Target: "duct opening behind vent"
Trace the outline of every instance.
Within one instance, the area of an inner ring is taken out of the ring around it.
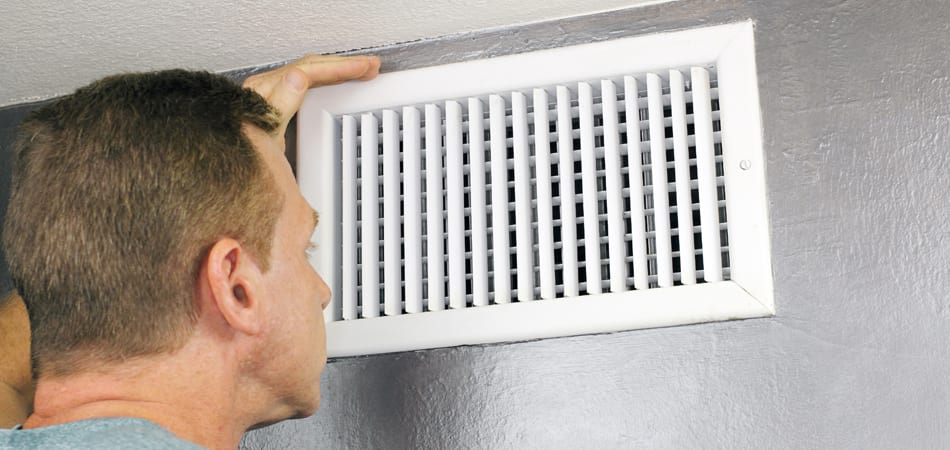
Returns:
[[[650,300],[651,291],[701,297],[703,285],[746,289],[734,281],[733,265],[761,264],[763,256],[744,256],[752,246],[768,249],[763,223],[746,219],[764,220],[764,185],[757,186],[756,204],[737,206],[733,195],[748,203],[750,183],[762,180],[757,101],[721,99],[720,74],[728,81],[737,70],[721,57],[647,70],[604,68],[599,75],[546,80],[541,76],[501,82],[496,90],[480,74],[500,72],[506,58],[519,67],[544,68],[516,61],[517,56],[384,75],[372,83],[340,87],[330,96],[317,89],[301,111],[300,182],[305,194],[322,213],[332,206],[331,223],[319,238],[332,244],[315,266],[330,280],[335,296],[328,313],[331,356],[505,340],[634,328],[644,319],[651,326],[717,319],[725,303],[704,305],[696,321],[697,310],[676,315],[677,301]],[[602,309],[597,299],[629,303],[626,310],[601,311],[601,315],[633,313],[623,326],[573,323],[556,333],[549,324],[519,325],[522,330],[497,333],[467,329],[481,323],[490,328],[525,313],[520,305],[534,304],[531,314],[571,316],[575,308]],[[369,98],[365,91],[393,76],[389,87],[416,83],[418,92],[434,96],[427,75],[454,81],[453,70],[467,73],[472,82],[438,98]],[[731,318],[771,314],[771,279],[751,283],[766,286],[767,298],[731,300],[747,310],[726,307]],[[750,25],[718,27],[727,48],[744,29],[751,43]],[[644,37],[570,48],[587,56],[595,45],[628,45]],[[738,249],[732,247],[738,232],[754,231],[756,243],[743,236]],[[666,307],[662,320],[651,322],[649,308]],[[728,122],[753,113],[754,123]],[[678,301],[685,304],[702,303],[695,298]],[[746,109],[730,113],[725,105]],[[740,224],[728,221],[738,213]],[[748,176],[754,160],[755,177]]]

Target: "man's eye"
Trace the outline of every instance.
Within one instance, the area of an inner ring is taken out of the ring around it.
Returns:
[[[313,242],[310,242],[305,251],[307,258],[311,258],[315,257],[315,255],[318,249],[318,244]]]

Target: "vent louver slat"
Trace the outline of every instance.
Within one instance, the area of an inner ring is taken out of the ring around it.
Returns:
[[[481,100],[476,98],[470,98],[468,102],[469,128],[470,162],[472,169],[470,173],[471,186],[476,186],[470,192],[471,242],[472,286],[473,306],[485,306],[489,304],[488,240],[487,233],[477,231],[487,229],[487,222],[488,212],[485,186],[486,182],[485,153],[486,149],[484,136],[485,135],[484,107]]]
[[[596,164],[597,158],[594,146],[593,102],[593,93],[590,84],[582,82],[577,85],[579,111],[582,207],[583,239],[577,243],[584,246],[585,285],[587,294],[601,294],[601,271],[599,265],[600,257],[597,184]]]
[[[655,257],[653,261],[656,267],[657,283],[660,287],[668,287],[673,286],[671,236],[669,216],[667,173],[666,164],[659,163],[666,161],[665,131],[664,122],[656,119],[663,117],[664,105],[660,78],[657,74],[651,73],[646,75],[647,83],[649,129],[649,135],[651,176],[651,183],[653,187],[652,198],[654,213],[651,217],[656,235],[652,241],[655,246]]]
[[[564,284],[564,295],[571,297],[579,296],[579,288],[577,247],[569,243],[577,241],[576,227],[577,219],[574,204],[577,200],[573,177],[568,174],[573,174],[575,165],[575,157],[572,143],[573,133],[571,109],[570,92],[565,86],[558,86],[556,90],[557,94],[557,123],[558,139],[557,150],[559,154],[559,173],[561,198],[572,201],[560,201],[560,213],[562,220],[561,229],[561,242],[569,244],[561,246],[562,275]]]
[[[717,173],[715,160],[710,91],[709,73],[701,68],[692,68],[694,125],[696,134],[696,145],[699,188],[700,218],[700,224],[718,223],[720,219],[719,214]],[[723,280],[721,260],[718,251],[708,251],[720,248],[720,233],[718,228],[704,227],[702,231],[701,240],[703,244],[703,277],[708,282]]]
[[[514,163],[514,198],[516,233],[516,238],[512,245],[515,250],[516,260],[517,297],[518,301],[533,301],[534,281],[533,241],[532,234],[532,211],[530,161],[530,150],[528,146],[527,105],[525,94],[514,91],[511,95],[512,109],[513,145]]]
[[[426,302],[429,311],[436,311],[444,309],[444,267],[443,263],[444,243],[441,237],[444,228],[441,213],[443,209],[442,186],[443,171],[442,166],[442,146],[441,110],[435,104],[426,104],[425,109],[425,174],[426,196],[426,236],[431,236],[424,241],[427,248],[426,271],[427,289]]]
[[[555,246],[553,233],[554,227],[553,213],[554,201],[552,195],[550,129],[548,93],[542,89],[534,89],[533,94],[534,126],[534,147],[536,154],[536,174],[538,234],[538,257],[540,292],[540,299],[551,299],[556,297],[556,284],[554,250]]]
[[[401,314],[403,308],[401,287],[402,283],[401,250],[401,226],[402,218],[400,208],[400,180],[401,176],[400,153],[399,117],[395,111],[389,109],[382,111],[383,163],[383,209],[384,255],[382,267],[384,285],[384,311],[386,315],[396,315]]]
[[[506,104],[500,95],[490,95],[489,100],[491,187],[491,193],[492,251],[493,297],[495,304],[504,304],[510,302],[510,278],[504,274],[510,273],[509,250],[509,233],[500,230],[508,230],[508,221],[507,206],[502,206],[508,204],[507,169]]]
[[[405,236],[422,236],[422,191],[421,120],[419,109],[408,106],[403,108],[403,133],[404,175],[404,203]],[[423,311],[423,286],[422,282],[424,278],[422,254],[422,242],[419,240],[405,239],[405,290],[406,312],[412,314]]]
[[[642,155],[638,152],[630,150],[630,143],[635,136],[640,136],[640,130],[639,93],[637,80],[630,75],[624,77],[625,95],[625,110],[627,114],[626,127],[626,133],[628,144],[628,170],[630,193],[629,191],[630,205],[631,237],[633,258],[634,284],[634,289],[646,289],[648,286],[645,209],[644,203],[632,199],[643,199],[645,194],[643,187],[646,183],[643,173]]]
[[[749,24],[715,27],[706,38],[682,31],[664,48],[657,36],[602,43],[612,50],[563,49],[564,54],[541,52],[403,74],[381,75],[374,89],[336,87],[317,90],[325,97],[305,103],[301,111],[300,186],[331,226],[318,228],[318,241],[332,247],[314,264],[330,281],[335,296],[326,315],[333,356],[616,330],[771,314],[771,278],[766,250],[762,164],[757,117],[743,112],[756,106],[754,71],[742,57],[752,54]],[[595,56],[610,54],[654,55],[647,66]],[[505,59],[527,58],[514,80],[502,75]],[[416,102],[399,87],[415,82],[430,98]],[[727,133],[728,117],[750,117],[752,124],[734,123]],[[314,112],[321,114],[318,129],[309,131]],[[697,54],[674,63],[670,53]],[[613,66],[599,75],[594,65]],[[439,83],[451,79],[464,89]],[[730,89],[737,99],[720,97]],[[315,141],[324,149],[308,149]]]
[[[362,251],[362,257],[359,265],[361,269],[360,292],[361,318],[370,318],[379,316],[379,237],[379,227],[377,222],[379,215],[379,187],[378,183],[380,178],[378,158],[378,121],[373,113],[364,113],[361,117],[360,135],[361,134],[359,157],[362,169],[358,182],[362,186],[360,206],[362,212],[360,221],[362,233],[358,242]]]
[[[604,157],[607,205],[607,213],[606,217],[609,255],[610,292],[622,292],[627,290],[626,283],[626,273],[624,233],[623,187],[621,176],[621,151],[619,137],[618,112],[615,83],[605,79],[601,83],[601,93],[603,109]],[[598,222],[604,219],[599,215]]]
[[[446,177],[444,181],[447,189],[446,203],[448,232],[447,238],[448,278],[449,287],[448,296],[449,308],[461,308],[465,306],[465,289],[466,275],[465,271],[464,232],[463,177],[462,116],[461,106],[456,101],[449,101],[445,103],[446,115],[445,121],[446,165]],[[441,239],[441,236],[434,236],[435,239]]]
[[[691,193],[693,188],[689,173],[690,167],[686,105],[685,82],[681,72],[677,70],[670,70],[670,97],[672,121],[673,142],[676,203],[677,235],[679,246],[678,258],[680,265],[680,280],[682,284],[688,285],[696,283],[692,212],[692,208],[681,207],[678,205],[691,205]],[[689,229],[691,232],[682,232]]]
[[[343,284],[340,291],[335,294],[342,299],[342,318],[346,320],[357,319],[358,313],[359,274],[358,270],[359,264],[357,228],[360,222],[359,216],[358,167],[360,163],[357,152],[357,125],[356,118],[350,115],[342,117],[342,187],[343,198],[341,202],[342,210],[342,259],[343,263],[341,268]]]

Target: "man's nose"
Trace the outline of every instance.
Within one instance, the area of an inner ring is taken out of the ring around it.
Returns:
[[[328,285],[327,285],[322,277],[318,275],[318,287],[319,297],[321,300],[321,308],[325,310],[329,305],[332,294]]]

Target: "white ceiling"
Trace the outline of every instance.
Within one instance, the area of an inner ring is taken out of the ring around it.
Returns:
[[[477,30],[586,14],[657,2],[653,0],[521,0],[517,2],[501,0],[446,0],[425,2],[420,0],[365,1],[333,0],[310,2],[299,0],[270,0],[233,2],[188,0],[36,0],[0,0],[0,106],[43,99],[67,93],[95,79],[115,72],[180,67],[221,71],[287,60],[308,52],[325,53],[378,46]]]

